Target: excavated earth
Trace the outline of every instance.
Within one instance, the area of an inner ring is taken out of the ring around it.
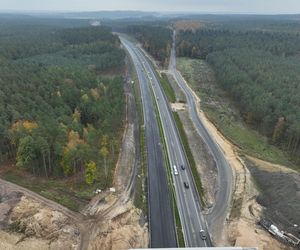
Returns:
[[[80,249],[106,250],[136,248],[146,248],[148,245],[148,226],[140,209],[136,208],[132,201],[137,170],[139,166],[138,161],[138,146],[134,143],[139,139],[137,131],[138,126],[136,116],[135,106],[131,88],[127,82],[125,89],[127,104],[126,126],[124,131],[120,154],[115,173],[113,182],[116,192],[112,192],[105,190],[95,196],[87,206],[79,213],[74,212],[54,202],[44,198],[31,191],[19,186],[0,179],[0,249],[11,250],[25,249],[36,250],[52,249],[57,250]]]
[[[54,210],[46,205],[28,196],[21,192],[5,188],[1,185],[0,194],[0,249],[77,249],[80,242],[80,232],[76,222],[71,218],[59,211]]]
[[[289,220],[282,229],[286,229],[288,224],[290,224],[289,231],[293,222],[298,225],[299,215],[299,173],[292,172],[283,166],[278,166],[270,163],[262,162],[256,159],[242,159],[236,146],[227,140],[207,117],[201,109],[201,105],[200,98],[193,92],[197,102],[198,115],[223,152],[232,169],[234,177],[234,188],[229,211],[223,228],[223,232],[214,242],[216,246],[228,246],[257,247],[261,250],[284,250],[293,248],[280,242],[258,225],[258,221],[268,215],[271,220],[275,218],[282,223],[278,225],[283,226],[283,221],[287,219]],[[216,178],[217,172],[212,158],[208,153],[199,135],[198,136],[185,111],[177,109],[186,132],[188,139],[204,187],[206,203],[214,204],[214,192],[216,185]],[[185,98],[177,85],[172,78],[168,77],[176,92],[177,98],[181,102],[185,102]],[[290,207],[284,213],[284,203]],[[291,211],[290,216],[287,216],[287,211]],[[264,193],[258,188],[264,188]],[[275,196],[278,190],[280,195]],[[282,178],[281,182],[277,181]],[[257,182],[261,182],[259,186]],[[279,187],[275,185],[279,183]],[[281,216],[281,220],[277,219]]]

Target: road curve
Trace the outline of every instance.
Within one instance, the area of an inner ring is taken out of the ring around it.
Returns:
[[[198,114],[197,109],[197,101],[192,91],[186,83],[179,71],[176,68],[175,40],[176,34],[174,30],[173,39],[173,43],[170,60],[169,69],[170,73],[176,81],[179,86],[186,96],[189,114],[194,125],[198,133],[204,141],[208,147],[212,154],[216,163],[218,171],[218,185],[217,190],[216,201],[213,207],[206,216],[209,228],[214,233],[214,237],[220,237],[222,230],[231,201],[232,192],[233,186],[233,175],[232,170],[222,151],[219,146],[215,141],[206,128]]]
[[[143,109],[145,130],[147,152],[148,174],[147,182],[148,188],[148,217],[150,232],[150,248],[169,248],[177,246],[174,218],[171,206],[170,197],[167,182],[166,169],[164,165],[163,150],[162,152],[158,123],[156,117],[155,110],[150,90],[148,83],[148,79],[143,69],[142,63],[137,55],[131,43],[130,43],[124,38],[120,36],[120,40],[129,53],[135,66],[139,81],[143,105]]]

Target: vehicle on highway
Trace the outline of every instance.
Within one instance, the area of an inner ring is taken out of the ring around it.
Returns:
[[[204,230],[202,230],[204,229],[200,230],[200,235],[202,240],[206,240],[207,237]]]
[[[185,166],[183,165],[181,165],[181,169],[184,170],[185,170]]]
[[[145,95],[151,89],[147,87],[150,85],[151,87],[158,107],[159,115],[161,119],[165,140],[168,150],[169,159],[171,163],[169,169],[173,178],[177,204],[179,209],[180,217],[183,222],[182,224],[185,238],[185,245],[188,247],[201,247],[210,246],[209,233],[206,240],[202,240],[199,234],[200,230],[206,227],[206,223],[201,213],[200,205],[198,199],[195,195],[195,188],[189,171],[187,172],[180,169],[182,163],[187,169],[187,160],[176,129],[176,124],[172,118],[172,114],[169,108],[167,100],[163,96],[163,91],[158,84],[158,79],[156,79],[155,70],[151,68],[150,64],[146,62],[144,69],[144,77],[141,78],[140,84],[142,91],[142,95],[145,90],[144,95],[145,102],[149,102],[147,106],[153,110],[153,107],[150,105],[151,101],[151,92],[149,95]],[[162,230],[157,230],[152,226],[154,230],[151,230],[151,238],[153,233],[159,231],[157,238],[162,235],[164,237]],[[144,61],[144,56],[138,52],[134,57],[135,60],[137,56],[140,61]],[[186,188],[183,182],[185,181],[189,187],[189,183],[191,183],[190,187]],[[154,223],[160,222],[163,226],[167,221],[165,222],[158,221]],[[156,183],[156,178],[152,181]],[[157,203],[162,200],[157,199]],[[151,74],[147,74],[149,70]],[[151,76],[154,80],[150,80]],[[149,142],[153,140],[145,140]],[[154,147],[159,149],[162,147]],[[148,157],[148,159],[152,159],[152,157]],[[156,100],[159,96],[159,101]],[[151,201],[149,204],[153,204]],[[165,216],[168,215],[166,212]],[[153,135],[158,133],[153,133]],[[181,179],[181,174],[183,179]]]
[[[173,166],[174,174],[174,175],[178,175],[178,173],[176,165]]]
[[[189,188],[189,184],[186,182],[184,182],[185,189],[186,187],[188,189]]]

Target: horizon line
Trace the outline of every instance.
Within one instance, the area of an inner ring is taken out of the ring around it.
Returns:
[[[300,12],[246,12],[240,12],[234,11],[236,12],[224,11],[188,11],[190,10],[184,11],[177,11],[151,10],[148,11],[144,10],[132,10],[134,9],[122,10],[117,9],[113,10],[112,9],[96,10],[41,10],[43,9],[37,10],[33,10],[27,9],[29,10],[8,9],[5,9],[1,10],[0,8],[0,14],[6,13],[4,14],[26,13],[28,14],[33,13],[37,14],[56,13],[64,14],[71,13],[80,13],[103,12],[139,12],[153,14],[153,13],[158,14],[163,14],[167,15],[172,14],[186,14],[195,15],[199,14],[214,15],[300,15]]]

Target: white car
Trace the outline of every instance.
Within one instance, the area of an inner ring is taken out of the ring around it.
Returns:
[[[178,173],[176,165],[173,166],[174,174],[174,175],[178,175]]]

